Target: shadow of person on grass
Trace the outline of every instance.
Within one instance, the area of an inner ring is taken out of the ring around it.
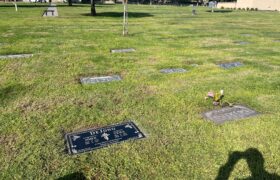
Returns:
[[[79,172],[74,172],[76,173],[69,174],[59,178],[56,180],[86,180],[86,178],[83,173]]]
[[[14,84],[16,85],[11,85],[4,87],[0,87],[0,106],[4,106],[8,104],[9,102],[14,100],[18,98],[20,95],[24,95],[28,90],[30,90],[29,88],[20,84]]]
[[[218,175],[215,180],[225,180],[229,179],[231,173],[234,169],[235,164],[241,159],[245,159],[251,172],[251,177],[246,178],[246,179],[251,180],[280,180],[280,176],[276,174],[271,174],[264,169],[264,159],[261,153],[257,149],[253,148],[250,148],[243,152],[237,151],[232,152],[229,156],[228,161],[226,164],[221,167],[220,167]]]
[[[116,18],[123,17],[123,12],[99,12],[101,13],[97,13],[96,16],[93,16],[89,13],[85,13],[81,15],[85,16],[100,17],[111,17]],[[153,15],[149,13],[135,12],[129,12],[128,16],[131,18],[139,18],[148,17],[152,17]]]

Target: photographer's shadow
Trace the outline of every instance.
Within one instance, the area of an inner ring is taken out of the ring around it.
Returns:
[[[229,156],[228,161],[226,164],[221,167],[220,167],[218,175],[215,180],[225,180],[229,179],[231,173],[234,169],[235,164],[241,159],[245,159],[251,172],[251,177],[246,178],[246,179],[255,180],[280,180],[280,176],[276,174],[271,174],[264,169],[264,159],[261,153],[257,149],[253,148],[250,148],[243,152],[237,151],[232,152]]]

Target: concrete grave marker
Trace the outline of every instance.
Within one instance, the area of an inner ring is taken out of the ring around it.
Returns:
[[[203,115],[205,118],[214,122],[217,124],[221,124],[228,121],[232,121],[246,118],[257,115],[259,114],[255,111],[244,106],[238,105],[236,105],[232,107],[227,107],[217,110],[210,111],[203,114]]]
[[[238,67],[243,66],[243,64],[239,62],[231,62],[229,63],[225,63],[218,65],[222,68],[227,69]]]
[[[2,55],[1,54],[0,59],[7,59],[22,58],[28,58],[33,56],[33,54],[15,54],[13,55]]]
[[[76,154],[94,150],[108,146],[115,143],[119,143],[123,141],[141,139],[146,137],[144,133],[140,131],[140,129],[136,126],[134,122],[131,121],[109,126],[107,126],[100,128],[89,129],[84,131],[69,133],[65,136],[67,142],[68,150],[70,154]]]
[[[166,69],[161,69],[160,72],[163,73],[167,74],[176,73],[183,73],[188,71],[182,68],[168,68]]]
[[[110,52],[113,53],[125,53],[137,51],[136,50],[132,48],[128,48],[126,49],[111,49]]]
[[[83,84],[91,84],[102,83],[114,81],[118,81],[122,80],[120,76],[116,75],[112,76],[108,76],[94,77],[86,77],[80,78],[80,82]]]

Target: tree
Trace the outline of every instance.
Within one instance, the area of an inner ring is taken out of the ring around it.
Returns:
[[[68,0],[69,7],[70,6],[72,6],[72,0]]]
[[[91,14],[92,16],[96,16],[95,2],[95,0],[91,0]]]

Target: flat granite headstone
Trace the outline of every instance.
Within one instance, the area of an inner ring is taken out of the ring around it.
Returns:
[[[241,45],[246,45],[251,43],[244,41],[237,41],[233,43],[236,43],[234,44]]]
[[[1,54],[0,59],[6,59],[21,58],[28,58],[33,56],[33,54],[16,54],[14,55],[2,55]]]
[[[273,42],[280,42],[280,39],[276,39],[278,40],[274,40]]]
[[[111,49],[110,52],[113,53],[125,53],[132,52],[136,51],[136,50],[132,48],[127,48],[129,49]]]
[[[183,73],[188,71],[182,68],[168,68],[166,69],[161,69],[160,72],[163,73],[167,74],[176,73]]]
[[[103,128],[90,129],[83,131],[71,133],[66,134],[65,138],[66,138],[69,153],[72,154],[76,154],[85,152],[102,148],[115,143],[119,143],[123,141],[131,140],[136,139],[141,139],[146,137],[144,133],[140,131],[138,127],[136,126],[134,122],[130,121],[126,122],[109,126],[101,127]]]
[[[217,124],[221,124],[225,122],[230,121],[237,120],[249,117],[258,115],[259,114],[255,111],[248,108],[244,106],[238,105],[236,105],[232,107],[227,107],[217,110],[210,111],[203,114],[204,117],[216,123]]]
[[[80,82],[83,84],[89,84],[102,83],[114,81],[118,81],[122,80],[120,76],[116,75],[112,76],[108,76],[96,77],[86,77],[80,78]]]
[[[238,67],[243,66],[243,64],[239,62],[232,62],[230,63],[225,63],[218,65],[222,68],[227,69]]]

